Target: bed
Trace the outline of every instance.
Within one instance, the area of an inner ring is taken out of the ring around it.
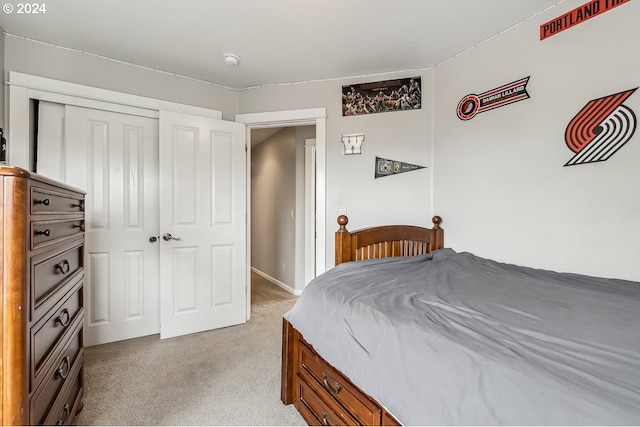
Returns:
[[[346,229],[348,219],[341,215],[336,236],[336,267],[317,277],[307,287],[293,308],[283,316],[281,400],[286,404],[294,404],[309,425],[640,425],[640,283],[543,270],[501,263],[445,247],[440,217],[434,217],[432,229],[412,226],[382,226],[351,232]]]

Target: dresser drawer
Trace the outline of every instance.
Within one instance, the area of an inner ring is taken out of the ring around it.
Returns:
[[[77,376],[78,367],[82,351],[82,336],[83,332],[82,325],[80,325],[71,337],[66,346],[55,361],[54,365],[47,373],[41,384],[33,394],[31,401],[31,417],[32,425],[43,423],[45,418],[52,408],[57,397],[67,381],[75,381],[74,372]]]
[[[379,425],[381,418],[381,409],[365,395],[354,387],[337,371],[326,364],[318,357],[313,349],[300,342],[299,351],[300,370],[306,372],[333,397],[333,399],[342,405],[364,425]]]
[[[31,329],[31,373],[35,383],[38,383],[39,379],[43,373],[49,370],[56,357],[56,350],[61,347],[62,337],[82,323],[84,311],[83,306],[83,287],[79,286],[61,305],[58,305],[51,310],[35,325]]]
[[[80,213],[84,212],[84,199],[82,195],[78,194],[58,192],[54,190],[33,186],[31,188],[31,214],[46,214],[69,213]]]
[[[297,388],[294,392],[294,402],[298,408],[303,407],[312,414],[314,419],[310,420],[305,418],[309,424],[338,426],[343,425],[349,425],[353,426],[361,424],[339,405],[325,390],[317,388],[313,386],[314,382],[309,382],[305,377],[298,374]],[[324,398],[320,397],[324,395]]]
[[[54,403],[52,408],[44,420],[44,425],[68,425],[72,424],[75,416],[80,406],[83,392],[83,372],[82,368],[83,362],[83,353],[78,358],[79,360],[75,363],[69,376],[65,381],[63,388]]]
[[[37,319],[43,312],[48,310],[54,301],[59,301],[59,297],[55,298],[55,294],[63,288],[70,280],[76,280],[77,273],[82,272],[84,265],[84,247],[81,241],[79,243],[66,249],[59,253],[54,255],[47,254],[31,257],[31,273],[30,277],[31,285],[31,296],[32,318]],[[47,299],[51,299],[51,303],[47,303]]]
[[[35,250],[45,246],[59,241],[63,239],[81,235],[84,231],[85,224],[83,218],[78,218],[74,219],[69,219],[42,221],[35,221],[31,222],[31,250]]]

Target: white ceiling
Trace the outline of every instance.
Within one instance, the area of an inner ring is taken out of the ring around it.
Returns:
[[[7,37],[22,37],[119,61],[200,80],[235,89],[327,79],[381,75],[388,72],[431,68],[564,0],[238,0],[40,0],[37,4],[45,4],[46,12],[37,14],[0,13],[0,24]],[[232,68],[223,62],[223,53],[232,52],[240,57],[240,64]]]

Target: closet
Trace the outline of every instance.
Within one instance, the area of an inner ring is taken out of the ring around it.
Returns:
[[[164,338],[246,322],[246,130],[243,124],[166,111],[144,111],[134,114],[39,101],[37,118],[36,171],[87,191],[86,267],[87,275],[85,345],[93,345],[159,333]]]

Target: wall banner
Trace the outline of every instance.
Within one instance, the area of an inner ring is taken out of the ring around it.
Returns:
[[[412,110],[421,109],[421,76],[414,77],[367,83],[342,86],[342,116],[350,116],[393,111]]]
[[[545,23],[540,26],[540,40],[543,40],[601,14],[630,1],[631,0],[593,0]]]
[[[408,172],[424,168],[426,167],[398,161],[376,157],[375,159],[376,165],[374,178],[376,179],[382,177]]]
[[[491,90],[478,95],[472,94],[465,96],[459,103],[457,107],[457,115],[462,120],[469,120],[477,114],[496,108],[529,98],[529,93],[525,90],[530,76],[524,78]]]
[[[569,149],[576,154],[563,166],[576,165],[595,162],[606,161],[631,139],[637,127],[637,120],[634,112],[622,103],[639,88],[628,90],[589,101],[576,115],[567,126],[565,133],[565,141]]]

